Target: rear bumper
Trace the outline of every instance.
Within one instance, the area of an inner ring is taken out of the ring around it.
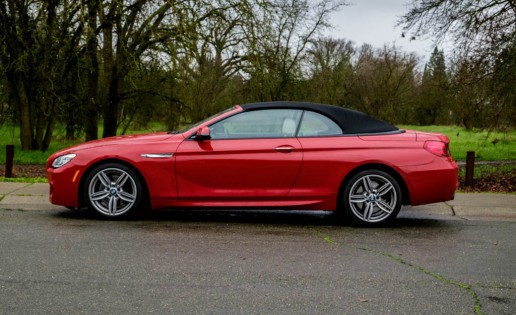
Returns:
[[[434,163],[410,168],[405,170],[410,175],[406,176],[410,179],[407,183],[410,195],[410,201],[411,205],[419,205],[453,200],[455,195],[455,191],[458,185],[458,167],[454,161],[442,158],[438,158]]]

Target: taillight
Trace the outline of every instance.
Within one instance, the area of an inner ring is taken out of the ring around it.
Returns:
[[[451,155],[449,149],[448,143],[443,142],[439,141],[426,141],[424,145],[424,148],[431,153],[442,157],[451,157]]]

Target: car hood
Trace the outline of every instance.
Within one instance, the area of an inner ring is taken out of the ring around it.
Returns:
[[[135,145],[145,143],[153,143],[176,138],[180,141],[184,139],[181,134],[169,134],[165,132],[160,133],[129,135],[112,137],[96,140],[91,141],[73,146],[69,148],[63,150],[57,153],[63,154],[80,151],[88,149],[96,148],[104,146],[123,145]]]

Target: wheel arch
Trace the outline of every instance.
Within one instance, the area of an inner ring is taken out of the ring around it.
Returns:
[[[343,180],[341,186],[339,190],[337,204],[343,201],[341,197],[347,184],[348,184],[352,177],[361,172],[367,170],[377,170],[385,172],[394,177],[394,178],[398,183],[400,187],[402,194],[402,205],[410,205],[410,192],[406,183],[402,176],[396,170],[391,167],[384,164],[376,163],[371,163],[367,164],[361,165],[355,168],[348,173]]]
[[[114,158],[110,158],[97,161],[89,166],[81,177],[79,184],[77,193],[78,199],[79,208],[83,208],[87,205],[86,201],[84,197],[84,191],[87,179],[92,171],[97,167],[103,164],[114,163],[120,164],[125,166],[132,170],[138,177],[142,185],[143,189],[143,197],[142,201],[145,206],[150,208],[151,204],[150,199],[150,195],[146,181],[143,175],[135,166],[128,162],[124,160]]]

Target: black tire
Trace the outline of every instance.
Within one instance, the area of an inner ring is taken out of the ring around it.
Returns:
[[[142,184],[137,174],[131,169],[123,164],[115,163],[107,163],[95,167],[88,175],[84,187],[84,199],[87,202],[88,208],[105,217],[114,219],[123,218],[133,215],[138,211],[142,203],[144,191]]]
[[[346,183],[341,196],[339,211],[341,212],[343,218],[349,220],[351,223],[363,226],[382,226],[387,224],[396,218],[401,208],[402,202],[402,195],[400,187],[395,178],[389,174],[383,171],[373,169],[360,172],[355,175]]]

